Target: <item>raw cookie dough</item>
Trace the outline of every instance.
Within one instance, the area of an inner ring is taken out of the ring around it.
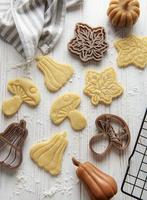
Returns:
[[[99,103],[110,104],[112,103],[113,98],[115,98],[119,96],[123,93],[123,89],[116,81],[116,76],[115,72],[113,68],[109,68],[103,71],[104,72],[98,73],[97,71],[91,70],[88,71],[86,77],[86,86],[84,90],[84,92],[87,96],[91,97],[91,101],[94,106],[98,105]]]
[[[50,116],[53,123],[57,125],[61,123],[66,118],[68,118],[70,121],[72,128],[77,131],[81,130],[85,128],[87,124],[85,117],[78,111],[75,109],[79,106],[80,102],[80,98],[77,94],[73,93],[68,93],[64,95],[57,98],[57,99],[53,104],[51,108],[51,111]]]
[[[97,62],[101,61],[108,48],[108,45],[106,41],[105,42],[106,35],[105,31],[103,27],[100,27],[92,28],[86,24],[80,23],[78,23],[75,28],[75,38],[74,38],[69,42],[68,47],[69,51],[76,55],[80,57],[81,61],[85,62],[92,61],[97,61]]]
[[[54,60],[52,59],[48,56],[38,56],[36,59],[38,68],[44,73],[44,76],[45,84],[49,91],[54,92],[58,91],[61,87],[63,87],[66,83],[71,77],[72,76],[74,71],[72,67],[70,65],[66,64],[62,64],[58,63]]]
[[[53,136],[50,140],[44,141],[33,146],[30,151],[30,156],[34,162],[36,162],[37,165],[42,168],[49,172],[52,175],[57,175],[61,172],[62,162],[63,155],[68,143],[68,142],[66,138],[66,132],[62,132],[64,133],[58,133]]]
[[[130,65],[134,65],[139,68],[144,68],[147,63],[147,37],[138,37],[134,35],[129,35],[131,36],[121,39],[117,40],[114,45],[118,51],[118,55],[117,62],[119,67],[126,67]]]
[[[2,109],[3,113],[8,116],[10,116],[16,113],[20,107],[23,102],[26,103],[31,106],[36,106],[39,104],[40,100],[40,93],[38,89],[35,84],[34,84],[32,80],[25,78],[17,78],[17,79],[9,81],[7,87],[10,92],[15,95],[12,98],[7,100],[3,102]]]

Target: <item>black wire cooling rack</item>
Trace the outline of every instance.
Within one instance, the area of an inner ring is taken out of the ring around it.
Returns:
[[[135,144],[135,146],[131,155],[129,158],[128,162],[128,166],[123,182],[121,189],[122,192],[126,194],[139,200],[147,200],[147,110],[146,110],[142,123],[137,140]]]

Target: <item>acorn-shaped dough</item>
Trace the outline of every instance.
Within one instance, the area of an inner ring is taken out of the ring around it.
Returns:
[[[37,165],[42,168],[49,172],[52,175],[57,175],[61,172],[62,162],[62,158],[65,150],[67,146],[68,142],[66,138],[66,132],[62,133],[58,133],[53,136],[50,140],[44,141],[33,146],[30,151],[30,155],[33,161],[36,162]]]
[[[111,22],[114,26],[120,27],[124,27],[131,26],[136,23],[137,20],[140,14],[140,6],[138,0],[111,0],[109,6],[107,13]]]
[[[3,102],[2,109],[3,113],[8,116],[10,116],[16,113],[20,107],[23,102],[29,104],[27,105],[33,106],[33,107],[38,105],[40,101],[40,93],[38,89],[34,83],[30,79],[24,78],[17,78],[19,79],[12,80],[8,82],[8,86],[7,87],[10,92],[15,95],[13,97]]]
[[[71,125],[73,129],[77,131],[81,130],[85,128],[87,124],[86,120],[82,113],[81,113],[77,110],[76,110],[77,108],[80,104],[80,98],[77,94],[73,93],[68,93],[64,95],[57,98],[57,99],[53,104],[51,108],[51,111],[50,116],[53,123],[57,125],[61,123],[67,118],[70,120]]]

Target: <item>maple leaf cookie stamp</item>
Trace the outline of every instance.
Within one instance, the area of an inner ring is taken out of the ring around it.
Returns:
[[[121,39],[117,40],[114,45],[116,48],[118,52],[118,56],[117,61],[119,67],[126,67],[130,65],[134,65],[139,68],[143,68],[146,66],[147,62],[147,37],[143,37],[143,38],[135,36],[136,35],[129,35],[131,36]]]
[[[106,35],[105,31],[103,27],[100,27],[92,28],[86,24],[80,23],[78,23],[75,28],[75,37],[69,42],[68,47],[69,51],[74,54],[78,56],[83,62],[93,61],[97,61],[97,62],[101,61],[108,48],[108,43],[104,40],[106,39]]]
[[[91,97],[91,103],[96,106],[100,103],[103,103],[108,105],[112,103],[113,98],[119,97],[123,93],[123,89],[121,85],[117,83],[116,78],[116,74],[113,68],[107,68],[107,69],[100,73],[94,70],[90,70],[87,72],[86,79],[86,86],[84,90],[84,92],[87,96]]]

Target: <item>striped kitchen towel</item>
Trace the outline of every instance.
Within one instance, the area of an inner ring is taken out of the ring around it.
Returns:
[[[16,50],[28,60],[33,59],[36,53],[37,47],[41,50],[43,54],[47,54],[53,48],[57,41],[62,31],[65,16],[66,12],[66,9],[72,6],[76,5],[83,0],[11,0],[10,8],[0,17],[0,34],[1,38],[10,44],[13,45]]]

